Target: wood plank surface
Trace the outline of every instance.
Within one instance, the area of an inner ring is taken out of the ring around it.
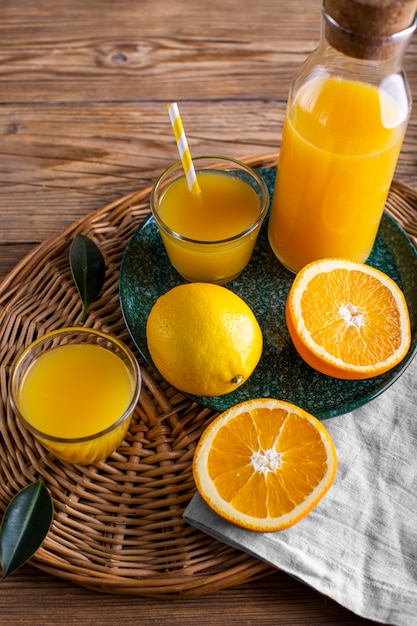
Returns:
[[[205,3],[193,0],[1,0],[0,15],[0,278],[5,276],[30,250],[83,216],[131,192],[148,187],[177,156],[165,104],[178,100],[193,155],[216,153],[236,156],[278,153],[289,83],[298,67],[319,41],[321,0],[210,0]],[[43,573],[28,564],[0,583],[0,624],[58,625],[181,624],[255,625],[370,624],[283,573],[272,571],[266,578],[201,597],[164,601],[137,597],[100,594]],[[398,180],[417,188],[417,105],[412,114],[396,174]],[[417,41],[415,35],[405,54],[404,63],[414,101],[417,97]]]
[[[371,625],[375,623],[357,617],[333,601],[319,594],[281,572],[275,572],[263,579],[196,598],[180,598],[172,600],[159,600],[126,596],[94,593],[70,583],[46,575],[27,565],[0,585],[0,612],[2,624],[41,626],[117,626],[121,625],[172,626],[262,626],[269,624],[275,626],[298,626],[309,625],[332,626]]]

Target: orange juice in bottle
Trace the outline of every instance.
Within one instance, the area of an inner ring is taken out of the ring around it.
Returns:
[[[324,257],[343,257],[364,263],[372,250],[400,151],[410,113],[410,98],[406,81],[399,65],[406,44],[414,29],[409,15],[405,17],[407,28],[398,34],[398,24],[390,14],[384,14],[383,28],[392,30],[392,37],[386,31],[382,37],[374,23],[378,35],[369,36],[369,24],[365,26],[358,17],[355,0],[340,2],[328,0],[326,6],[342,23],[343,29],[328,12],[323,13],[323,32],[321,46],[306,63],[290,90],[284,127],[268,233],[271,246],[278,259],[290,270],[296,272],[309,262]]]

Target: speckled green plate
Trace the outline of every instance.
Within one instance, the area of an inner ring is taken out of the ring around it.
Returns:
[[[368,262],[391,276],[403,290],[409,308],[412,330],[412,344],[406,358],[397,366],[383,375],[362,381],[347,381],[331,378],[317,372],[304,363],[293,347],[285,322],[285,302],[293,277],[277,260],[270,248],[267,236],[267,220],[263,226],[250,263],[239,277],[227,286],[249,304],[257,317],[264,334],[264,350],[260,362],[249,380],[234,392],[220,397],[192,397],[205,406],[220,411],[250,398],[273,397],[294,403],[321,419],[346,413],[368,402],[381,393],[395,381],[410,362],[416,351],[417,313],[417,253],[407,236],[392,218],[384,214],[374,248]],[[146,342],[146,323],[149,312],[158,297],[176,285],[184,282],[170,264],[153,218],[149,217],[135,232],[125,252],[120,272],[120,301],[125,322],[134,342],[148,363],[152,364]],[[258,169],[266,181],[272,195],[276,168]]]

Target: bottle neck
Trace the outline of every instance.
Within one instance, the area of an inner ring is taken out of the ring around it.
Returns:
[[[410,39],[415,30],[417,23],[417,14],[412,24],[407,28],[401,31],[388,36],[381,37],[373,36],[365,36],[348,30],[340,25],[323,8],[322,21],[321,48],[331,47],[334,52],[353,59],[368,61],[372,64],[382,64],[387,65],[387,71],[396,71],[400,68],[403,56]]]

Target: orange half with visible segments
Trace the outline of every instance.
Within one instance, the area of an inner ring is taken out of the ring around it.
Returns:
[[[399,286],[383,272],[368,265],[341,259],[324,259],[306,265],[296,276],[289,292],[286,304],[286,320],[289,333],[296,349],[302,358],[313,368],[329,376],[344,379],[363,379],[381,375],[402,361],[408,352],[411,342],[410,318],[405,298]]]
[[[318,503],[333,483],[337,466],[337,456],[333,442],[328,432],[320,421],[297,406],[280,400],[263,398],[250,400],[234,406],[218,416],[204,431],[196,448],[193,463],[193,473],[199,493],[211,508],[223,518],[245,529],[264,532],[276,531],[288,528],[306,516]]]

